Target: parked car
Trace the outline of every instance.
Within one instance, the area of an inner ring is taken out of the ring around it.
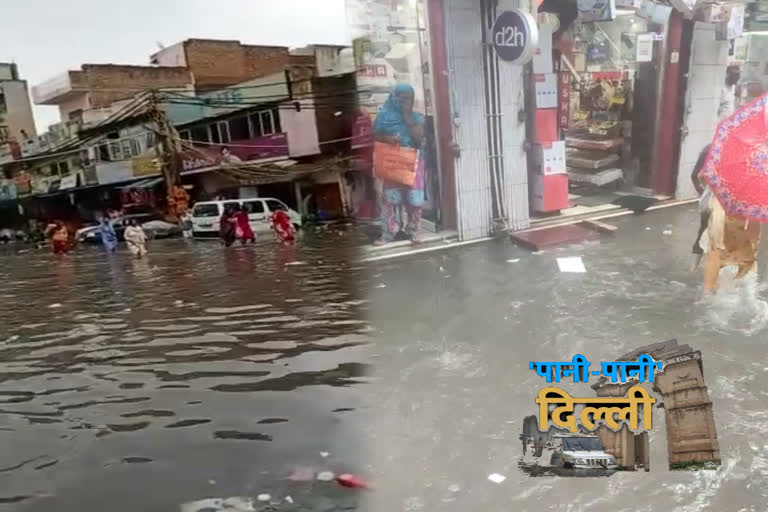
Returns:
[[[180,228],[177,224],[170,223],[153,214],[135,214],[121,217],[112,221],[117,237],[119,241],[124,241],[124,233],[126,226],[126,220],[133,219],[139,223],[146,233],[148,238],[166,238],[178,235],[182,232]],[[101,237],[98,224],[92,224],[76,231],[75,236],[75,240],[79,243],[101,243]]]
[[[288,213],[295,228],[299,229],[302,225],[301,214],[291,209],[280,200],[272,198],[245,198],[243,199],[200,202],[196,203],[192,211],[193,234],[195,238],[218,236],[220,227],[220,219],[227,206],[244,206],[248,209],[250,225],[255,233],[269,232],[271,228],[269,217],[275,211],[282,210]]]

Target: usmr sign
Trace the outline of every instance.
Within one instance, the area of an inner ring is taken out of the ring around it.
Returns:
[[[500,59],[516,64],[523,64],[528,62],[533,56],[538,44],[538,30],[535,19],[527,12],[517,9],[503,12],[496,18],[491,35],[495,50]]]

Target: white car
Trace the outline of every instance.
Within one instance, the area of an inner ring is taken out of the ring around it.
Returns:
[[[295,227],[299,229],[302,225],[301,214],[291,209],[280,200],[273,198],[244,198],[235,200],[229,200],[209,201],[196,203],[192,211],[193,236],[197,238],[219,236],[220,220],[227,206],[233,206],[239,208],[244,205],[249,213],[249,221],[251,228],[256,234],[271,231],[270,217],[272,213],[278,210],[286,211]]]

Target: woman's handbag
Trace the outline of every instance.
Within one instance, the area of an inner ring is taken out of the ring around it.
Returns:
[[[409,187],[413,187],[415,181],[418,162],[418,150],[416,149],[389,144],[381,142],[374,142],[374,173],[375,177],[385,182],[394,183]]]

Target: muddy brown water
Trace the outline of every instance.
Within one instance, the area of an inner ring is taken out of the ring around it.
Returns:
[[[357,497],[331,483],[286,481],[296,465],[321,470],[363,472],[366,460],[359,422],[367,407],[363,397],[368,371],[364,355],[371,331],[363,316],[367,304],[355,287],[357,270],[351,262],[355,237],[334,227],[318,234],[306,233],[296,247],[284,247],[264,239],[255,247],[224,249],[216,242],[189,243],[181,240],[153,242],[148,259],[133,261],[125,251],[109,257],[96,247],[82,248],[59,260],[45,251],[4,249],[0,274],[0,510],[145,510],[178,510],[180,504],[211,497],[252,496],[266,492],[279,499],[290,493],[297,511],[305,504],[325,503],[325,510],[355,509]]]

